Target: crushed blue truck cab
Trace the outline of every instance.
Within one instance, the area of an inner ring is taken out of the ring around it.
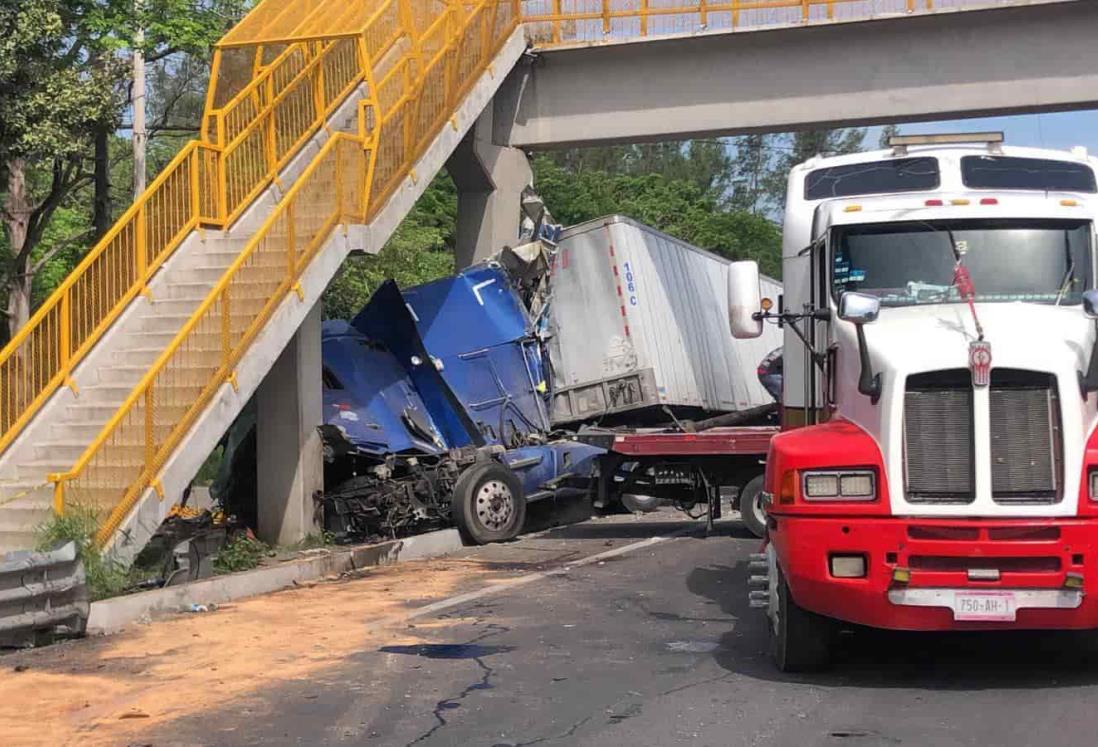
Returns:
[[[452,522],[474,543],[510,538],[521,529],[526,502],[588,488],[602,449],[567,439],[554,438],[548,417],[543,357],[534,324],[505,271],[496,264],[478,265],[457,275],[402,291],[392,282],[385,283],[351,322],[329,321],[323,327],[324,438],[328,490],[323,497],[326,530],[341,538],[402,534]]]

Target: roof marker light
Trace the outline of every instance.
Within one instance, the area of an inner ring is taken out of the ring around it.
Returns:
[[[987,197],[980,200],[980,205],[998,205],[999,203],[998,199],[996,198]]]
[[[970,205],[970,200],[966,198],[955,198],[950,201],[952,205],[957,206],[965,206]]]
[[[1079,204],[1077,200],[1071,199],[1064,199],[1060,201],[1060,205],[1067,207],[1077,207]]]
[[[859,212],[863,209],[861,205],[848,205],[844,208],[844,212],[850,213],[855,212]]]
[[[944,202],[940,199],[929,199],[925,201],[925,207],[940,207],[944,205]]]

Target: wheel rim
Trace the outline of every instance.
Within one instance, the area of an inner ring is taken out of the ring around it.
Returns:
[[[481,486],[476,495],[475,507],[477,519],[481,525],[490,530],[499,531],[505,528],[511,520],[515,512],[514,497],[509,487],[504,483],[498,480],[490,480]]]
[[[756,522],[762,527],[766,527],[766,517],[762,503],[762,491],[758,491],[752,498],[750,505],[750,509]]]

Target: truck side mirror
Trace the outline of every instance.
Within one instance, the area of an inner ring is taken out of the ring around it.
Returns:
[[[880,308],[880,299],[875,296],[853,292],[844,292],[839,300],[839,318],[855,325],[859,350],[860,368],[858,391],[871,399],[873,404],[877,403],[881,395],[882,387],[880,374],[873,372],[864,331],[864,325],[876,321]]]
[[[1098,289],[1093,289],[1084,291],[1082,299],[1083,310],[1086,315],[1093,319],[1098,319]]]
[[[762,333],[762,320],[756,316],[761,312],[761,295],[758,266],[755,261],[739,261],[730,264],[728,270],[728,318],[732,336],[737,339],[750,339],[759,337]]]
[[[844,292],[840,298],[838,315],[840,319],[859,325],[873,322],[877,320],[880,308],[880,299],[875,296],[854,292]]]

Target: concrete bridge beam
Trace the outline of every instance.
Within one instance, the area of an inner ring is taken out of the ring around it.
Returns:
[[[493,140],[493,108],[490,104],[454,152],[446,166],[458,189],[458,204],[455,261],[459,270],[481,260],[500,250],[505,245],[515,245],[519,232],[522,191],[533,182],[533,175],[525,153],[520,149],[497,145]]]

